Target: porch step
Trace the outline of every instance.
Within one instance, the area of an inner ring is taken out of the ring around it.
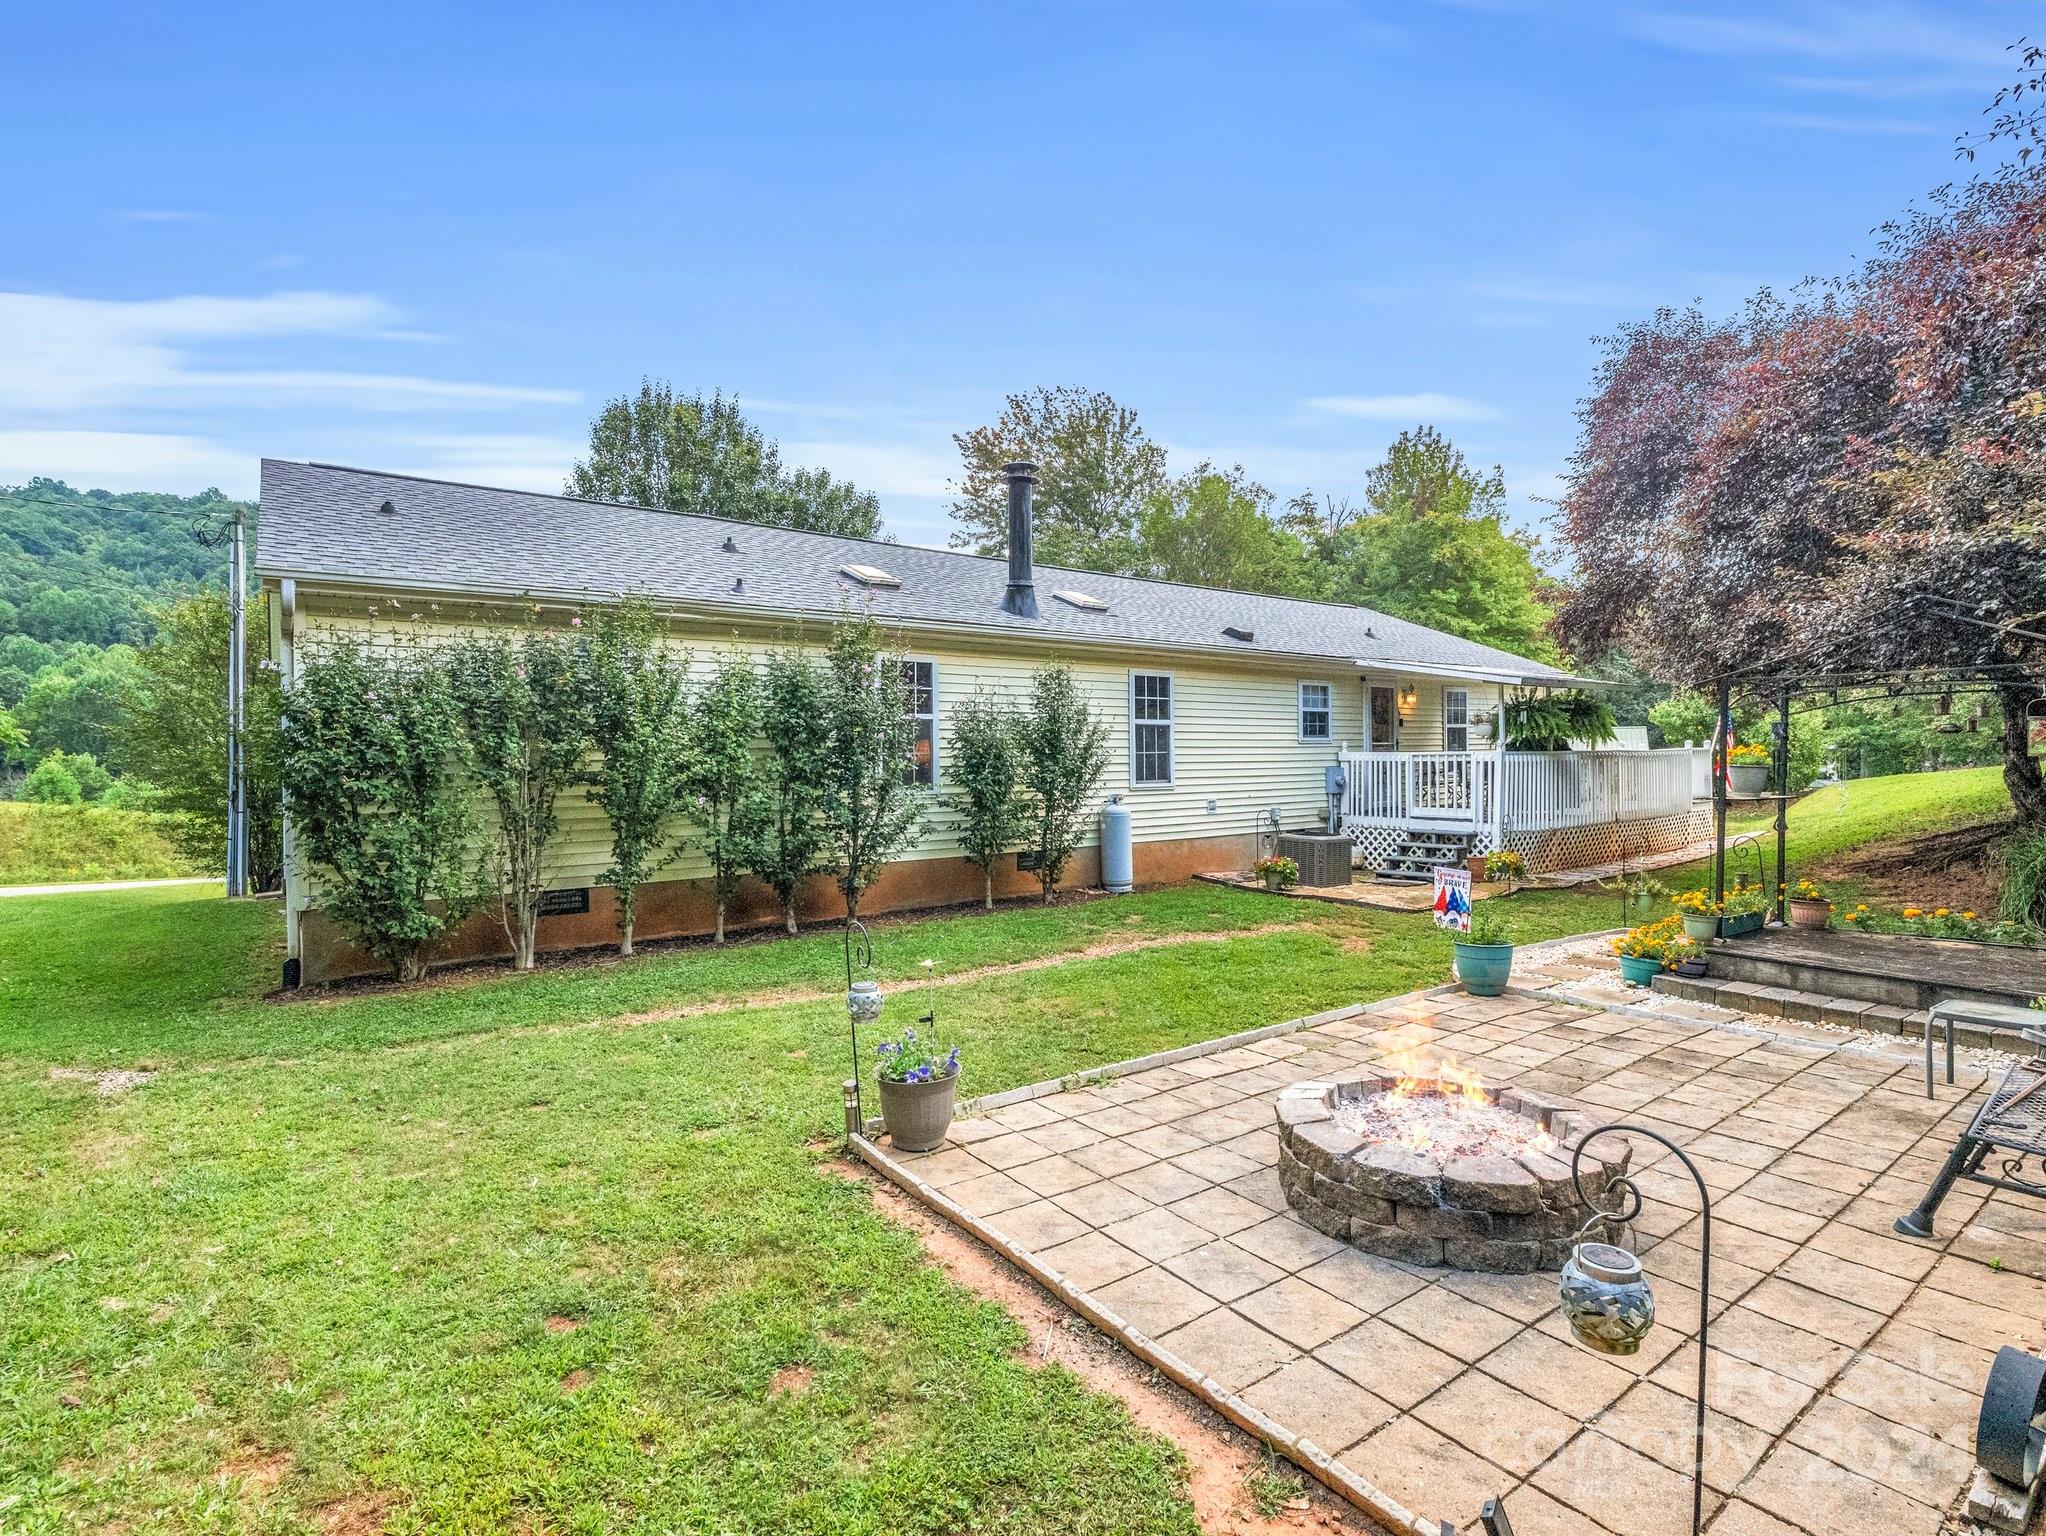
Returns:
[[[1443,865],[1462,865],[1468,858],[1475,840],[1474,834],[1449,831],[1427,831],[1409,834],[1395,852],[1378,864],[1376,874],[1379,879],[1394,882],[1423,884],[1432,883],[1434,868]]]

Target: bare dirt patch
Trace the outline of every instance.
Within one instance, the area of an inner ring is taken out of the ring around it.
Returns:
[[[222,1463],[217,1474],[223,1481],[238,1481],[245,1490],[262,1493],[273,1489],[291,1469],[294,1463],[293,1453],[283,1450],[264,1452],[250,1450],[238,1453]]]
[[[807,1392],[814,1378],[814,1368],[804,1364],[791,1364],[776,1371],[770,1382],[769,1396],[801,1395]]]
[[[1019,1270],[864,1168],[836,1158],[819,1166],[827,1174],[866,1185],[878,1210],[917,1233],[924,1249],[951,1279],[982,1298],[1001,1303],[1028,1333],[1025,1353],[1033,1363],[1062,1365],[1094,1389],[1117,1396],[1137,1424],[1178,1444],[1188,1461],[1188,1495],[1203,1530],[1213,1536],[1295,1536],[1304,1531],[1344,1532],[1362,1536],[1387,1536],[1382,1526],[1304,1477],[1302,1491],[1277,1516],[1261,1516],[1255,1511],[1247,1483],[1271,1472],[1264,1447],[1085,1323]]]
[[[50,1069],[49,1076],[53,1081],[91,1084],[98,1096],[111,1097],[122,1094],[153,1080],[158,1074],[152,1070],[118,1069],[98,1070],[83,1068],[55,1067]]]
[[[1996,847],[2012,832],[2013,824],[2005,820],[1971,825],[1878,845],[1841,855],[1821,869],[1821,878],[1862,880],[1885,902],[1994,913],[2002,880],[1996,862]]]
[[[324,1536],[380,1536],[394,1500],[383,1492],[365,1492],[348,1495],[319,1506],[315,1512],[316,1523]]]
[[[554,1314],[546,1317],[544,1321],[544,1328],[551,1334],[565,1334],[574,1332],[582,1326],[582,1319],[562,1314]]]
[[[593,1378],[593,1373],[587,1368],[578,1367],[565,1374],[560,1381],[562,1391],[566,1394],[573,1394],[589,1384]]]

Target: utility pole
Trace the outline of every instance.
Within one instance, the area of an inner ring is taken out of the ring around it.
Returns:
[[[228,674],[227,810],[226,886],[230,898],[247,895],[248,869],[247,813],[244,768],[246,633],[245,605],[246,587],[245,513],[238,504],[234,512],[231,534],[229,609],[230,615],[230,648]]]

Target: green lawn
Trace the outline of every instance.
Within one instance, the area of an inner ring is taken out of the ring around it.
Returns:
[[[0,901],[0,1529],[223,1532],[390,1527],[393,1531],[1191,1532],[1178,1454],[1064,1372],[1015,1357],[1022,1334],[1005,1313],[951,1286],[855,1186],[828,1175],[846,1061],[840,1004],[787,998],[840,986],[835,935],[666,953],[521,977],[486,972],[415,990],[274,1003],[276,905],[226,902],[192,888]],[[877,948],[896,1024],[935,1000],[942,1034],[964,1045],[970,1092],[984,1092],[1442,979],[1449,951],[1424,915],[1357,911],[1202,885],[1108,901],[878,924]],[[1611,924],[1611,896],[1542,892],[1510,900],[1524,939]],[[51,1066],[155,1068],[155,1080],[108,1098]],[[928,956],[942,975],[1065,957],[922,992],[909,980]],[[776,1371],[797,1364],[815,1372],[800,1392],[772,1392]],[[1226,938],[1112,954],[1104,946],[1210,935]],[[1927,808],[1906,804],[1884,827],[1916,827]]]
[[[0,801],[0,885],[170,878],[198,873],[165,836],[162,817],[146,812],[90,805],[69,806]]]

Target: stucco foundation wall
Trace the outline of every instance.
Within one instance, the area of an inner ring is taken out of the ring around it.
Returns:
[[[981,872],[961,857],[907,860],[888,866],[860,903],[862,917],[979,902],[983,891]],[[1170,840],[1135,845],[1135,878],[1144,885],[1175,883],[1201,873],[1248,868],[1251,843],[1249,834],[1239,838]],[[636,941],[709,935],[714,929],[714,908],[706,881],[683,879],[651,883],[641,889],[635,928]],[[339,927],[314,908],[301,917],[301,980],[311,984],[382,974],[384,967],[353,945]],[[537,932],[541,952],[615,947],[618,935],[615,893],[608,887],[592,886],[588,913],[541,918]],[[511,949],[494,911],[471,916],[437,957],[437,964],[508,957]],[[777,899],[765,886],[748,879],[727,910],[727,934],[779,928],[784,920]],[[799,899],[799,919],[809,923],[841,919],[845,910],[836,887],[826,875],[809,880]],[[1075,853],[1059,889],[1076,890],[1099,886],[1098,850],[1089,846]],[[995,882],[997,898],[1035,896],[1042,890],[1035,874],[1017,870],[1011,857]]]

